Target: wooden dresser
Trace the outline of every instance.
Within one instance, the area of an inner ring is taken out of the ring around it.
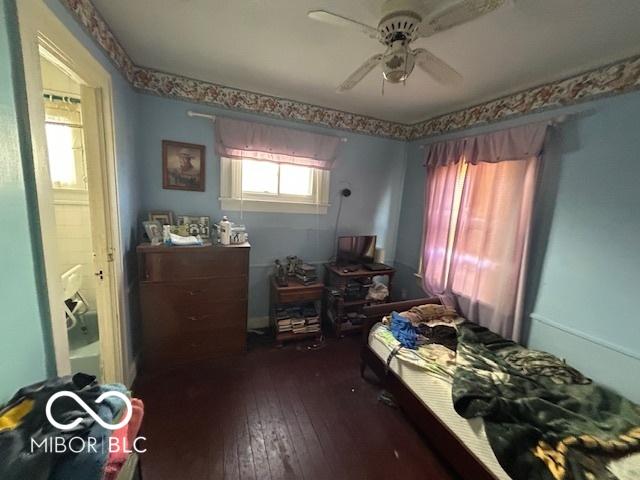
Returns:
[[[241,245],[225,246],[154,246],[143,244],[137,247],[140,288],[142,334],[142,369],[146,372],[152,372],[191,362],[210,359],[225,355],[244,352],[246,347],[248,276],[250,245],[246,243]]]

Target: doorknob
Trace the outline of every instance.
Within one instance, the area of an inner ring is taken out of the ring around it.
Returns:
[[[103,271],[101,270],[93,274],[98,277],[99,277],[100,280],[103,280],[104,278]]]

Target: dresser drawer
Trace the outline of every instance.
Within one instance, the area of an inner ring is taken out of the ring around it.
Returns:
[[[219,331],[214,339],[197,334],[185,334],[158,341],[154,349],[143,352],[143,365],[146,370],[157,371],[165,370],[173,366],[211,359],[225,355],[245,352],[245,330],[237,328],[226,328]]]
[[[218,330],[224,328],[240,328],[246,331],[247,308],[247,300],[231,300],[213,303],[194,303],[176,304],[166,300],[157,300],[154,294],[153,299],[147,299],[143,294],[143,302],[145,313],[145,320],[143,326],[143,332],[145,344],[152,348],[155,341],[168,337],[190,333],[213,334]]]
[[[290,303],[294,303],[319,300],[322,298],[323,286],[321,285],[316,289],[300,289],[288,291],[281,291],[277,293],[277,303],[284,304]]]
[[[142,282],[140,288],[150,295],[152,295],[166,303],[178,305],[201,303],[214,303],[231,299],[247,299],[247,276],[239,276],[237,277],[219,278],[196,280],[188,280],[177,282],[168,282],[156,283]]]
[[[142,259],[142,281],[159,282],[165,282],[211,277],[219,277],[223,278],[248,274],[249,256],[249,249],[238,248],[210,247],[210,248],[184,250],[179,252],[147,252]]]

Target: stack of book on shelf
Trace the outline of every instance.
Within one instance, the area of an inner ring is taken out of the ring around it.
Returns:
[[[316,282],[318,277],[317,276],[316,269],[314,266],[307,264],[297,264],[295,271],[296,278],[304,285],[308,285]]]
[[[312,333],[320,331],[320,318],[315,305],[311,303],[303,306],[298,306],[280,307],[276,309],[276,320],[278,333],[282,333],[291,332],[295,334],[304,333]]]
[[[303,308],[303,314],[305,318],[306,324],[306,333],[319,332],[320,330],[320,319],[317,311],[315,305],[311,304]]]
[[[291,318],[287,310],[283,308],[278,308],[276,311],[276,316],[277,326],[278,332],[287,332],[292,331],[292,325]]]
[[[302,333],[306,333],[306,323],[304,318],[293,318],[292,321],[292,329],[293,333],[297,334]]]

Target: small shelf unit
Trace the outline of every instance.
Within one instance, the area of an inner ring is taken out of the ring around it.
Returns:
[[[324,318],[327,324],[339,339],[347,333],[362,330],[362,323],[353,323],[347,318],[350,311],[360,314],[365,306],[387,302],[388,298],[383,301],[375,301],[362,298],[352,299],[346,295],[349,283],[356,281],[361,282],[372,281],[374,277],[385,276],[388,280],[388,287],[390,292],[395,271],[392,267],[382,270],[369,270],[363,267],[353,268],[346,268],[333,264],[325,264],[326,277]]]

